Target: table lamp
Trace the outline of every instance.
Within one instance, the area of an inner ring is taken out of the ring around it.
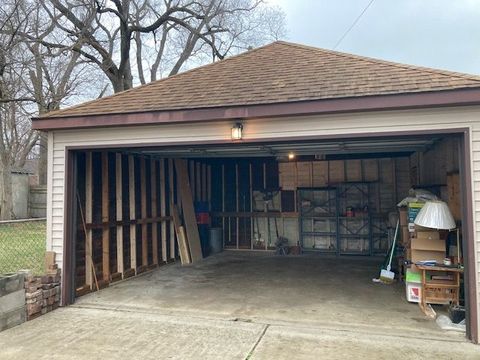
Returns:
[[[445,202],[437,200],[433,200],[426,202],[417,215],[414,221],[415,224],[423,227],[435,229],[440,230],[450,230],[448,231],[457,230],[457,251],[458,261],[460,264],[460,248],[459,229],[455,227],[457,226],[448,206]]]

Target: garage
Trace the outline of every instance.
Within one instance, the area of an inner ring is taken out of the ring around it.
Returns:
[[[226,316],[245,321],[267,319],[274,322],[335,323],[345,326],[385,326],[450,337],[424,314],[427,309],[407,300],[412,266],[421,274],[420,261],[449,259],[462,266],[461,281],[441,293],[452,297],[430,302],[439,314],[446,309],[437,303],[458,303],[466,309],[466,336],[474,342],[478,342],[478,267],[476,233],[477,170],[479,79],[473,76],[413,67],[281,42],[276,43],[119,94],[59,111],[34,120],[34,128],[49,132],[49,168],[47,228],[48,249],[55,252],[62,271],[62,304],[88,304],[102,300],[102,305],[125,306],[133,299],[140,306],[193,313],[197,316]],[[431,203],[445,204],[454,224],[427,228],[425,236],[411,218],[415,204],[427,196]],[[386,285],[373,282],[388,261],[395,274],[395,283]],[[439,281],[457,280],[457,274],[440,274]],[[413,245],[423,235],[432,248]],[[94,297],[82,295],[105,288]],[[407,197],[406,207],[397,206]],[[425,257],[414,259],[422,250]]]

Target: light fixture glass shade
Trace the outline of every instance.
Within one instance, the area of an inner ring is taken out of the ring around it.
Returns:
[[[415,224],[420,226],[434,229],[445,230],[450,230],[456,228],[455,221],[446,203],[441,201],[427,201],[417,215],[414,221]]]
[[[237,122],[231,129],[231,136],[232,140],[241,140],[242,138],[242,132],[243,128],[242,124],[238,124]]]

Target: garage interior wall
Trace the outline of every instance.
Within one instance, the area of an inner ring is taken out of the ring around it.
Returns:
[[[290,160],[272,157],[258,158],[209,158],[187,159],[190,185],[194,201],[211,213],[211,226],[222,228],[225,249],[274,250],[277,237],[285,238],[290,246],[300,244],[307,251],[331,250],[330,245],[317,240],[300,239],[299,194],[300,189],[334,189],[348,197],[348,188],[355,187],[368,192],[367,203],[356,206],[355,211],[367,211],[372,219],[366,236],[363,229],[354,229],[355,235],[339,249],[339,254],[383,255],[388,250],[398,202],[407,196],[410,187],[418,187],[431,191],[448,202],[457,220],[460,220],[458,138],[445,137],[422,151],[391,154],[368,154],[317,156],[303,156]],[[172,204],[180,205],[175,168],[173,159],[146,155],[138,151],[99,150],[77,151],[77,207],[75,254],[75,286],[77,296],[95,289],[95,281],[102,287],[113,281],[132,276],[178,259],[178,251],[171,213]],[[347,219],[346,208],[341,208],[338,215]]]

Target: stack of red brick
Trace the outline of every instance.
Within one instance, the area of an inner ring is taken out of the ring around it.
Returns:
[[[27,321],[35,318],[53,310],[58,308],[60,299],[60,270],[55,263],[54,265],[50,265],[45,275],[39,276],[33,276],[30,272],[25,274],[25,292]]]

